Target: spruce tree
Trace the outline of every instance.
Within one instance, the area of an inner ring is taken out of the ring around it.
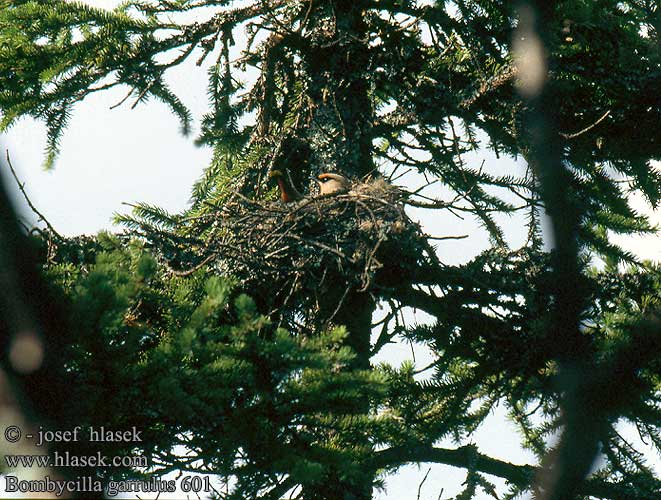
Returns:
[[[44,121],[49,129],[45,166],[55,165],[59,142],[77,102],[96,92],[123,86],[128,104],[155,98],[168,104],[187,134],[193,117],[167,84],[167,70],[190,60],[209,69],[209,109],[197,141],[213,147],[214,159],[194,188],[190,208],[177,215],[147,204],[120,218],[127,232],[91,240],[52,238],[44,248],[44,275],[65,298],[72,322],[60,374],[72,384],[71,421],[118,428],[134,425],[146,432],[140,451],[153,459],[150,471],[100,470],[102,477],[181,470],[217,474],[228,488],[219,498],[369,499],[383,477],[408,463],[440,463],[466,469],[465,498],[496,492],[487,475],[508,480],[508,499],[531,489],[540,498],[656,499],[661,482],[640,453],[617,433],[618,422],[634,423],[643,439],[661,449],[659,269],[612,244],[610,234],[654,233],[655,228],[629,205],[630,193],[641,193],[653,208],[661,197],[661,175],[651,162],[661,159],[659,8],[652,0],[550,2],[346,0],[240,2],[201,0],[127,1],[112,12],[62,0],[4,0],[0,14],[0,106],[3,128],[28,115]],[[440,261],[432,240],[407,215],[410,207],[477,219],[490,236],[490,247],[470,262],[456,266]],[[496,404],[504,404],[539,464],[516,465],[482,454],[470,437]],[[414,363],[373,365],[369,360],[393,340],[421,343],[435,356],[423,379]],[[466,155],[486,150],[526,162],[530,169],[520,176],[467,162]],[[314,196],[312,179],[322,171],[341,174],[353,181],[353,191],[329,197]],[[285,170],[308,198],[294,204],[279,203],[271,175]],[[510,249],[501,224],[503,216],[525,213],[528,239],[521,248]],[[399,174],[409,169],[427,181],[419,190],[395,185]],[[545,210],[552,219],[556,249],[545,249],[541,228]],[[419,326],[402,318],[406,307],[428,312],[434,323]],[[599,449],[605,463],[587,477]],[[457,447],[441,449],[437,442],[451,436]],[[385,308],[385,319],[374,325],[376,308]],[[560,430],[565,435],[552,447],[549,438]],[[197,22],[178,19],[199,11]]]

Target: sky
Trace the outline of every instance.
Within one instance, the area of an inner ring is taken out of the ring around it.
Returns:
[[[189,137],[182,137],[178,121],[164,104],[151,100],[130,110],[131,102],[110,110],[125,96],[126,89],[113,89],[107,92],[93,95],[77,106],[61,143],[61,153],[53,170],[45,171],[41,166],[44,159],[45,129],[41,123],[28,119],[22,120],[0,138],[1,146],[6,149],[29,198],[59,232],[64,235],[93,234],[102,229],[116,231],[120,229],[112,223],[113,214],[131,210],[124,203],[146,202],[160,206],[171,212],[181,211],[187,206],[192,185],[211,160],[211,149],[193,145],[198,123]],[[485,231],[472,221],[411,210],[410,217],[421,222],[425,231],[434,236],[470,234],[470,239],[439,241],[438,254],[443,261],[451,264],[464,262],[487,247],[488,241]],[[534,463],[533,456],[518,446],[519,437],[513,425],[506,420],[504,408],[495,408],[488,422],[472,438],[482,452],[515,463]],[[190,64],[169,71],[168,82],[197,118],[207,110],[206,71]],[[436,465],[421,488],[421,500],[445,498],[458,494],[466,475],[458,469]],[[378,500],[416,499],[419,485],[429,466],[407,466],[386,481],[386,490],[377,495]],[[628,237],[613,240],[643,258],[661,261],[661,244],[656,236]],[[483,152],[466,160],[480,164],[483,160],[496,170],[516,172],[525,167],[520,163]],[[523,244],[525,236],[523,221],[519,216],[503,221],[508,240],[514,248]],[[396,344],[388,347],[374,362],[383,360],[396,364],[411,357],[410,345]],[[7,172],[1,172],[4,182],[12,188],[19,211],[28,222],[35,219]],[[632,201],[635,208],[649,215],[656,224],[661,224],[661,212],[649,212],[641,198],[635,196]],[[419,348],[416,353],[417,366],[423,366],[430,356]],[[109,0],[95,1],[89,0],[89,4],[111,7],[120,2]],[[413,320],[425,322],[424,314],[410,312]],[[454,447],[454,443],[446,442],[440,446]]]

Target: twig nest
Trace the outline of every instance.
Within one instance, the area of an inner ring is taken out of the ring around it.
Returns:
[[[236,275],[252,294],[272,308],[318,308],[319,299],[332,288],[339,287],[367,292],[377,287],[394,287],[409,275],[426,247],[420,228],[406,215],[399,190],[381,179],[355,185],[346,193],[307,198],[295,203],[253,201],[238,195],[219,210],[202,259],[211,259],[220,273]],[[297,304],[289,303],[295,291]]]

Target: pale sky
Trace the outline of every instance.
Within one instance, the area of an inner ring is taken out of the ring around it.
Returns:
[[[174,213],[187,207],[191,186],[211,159],[211,149],[194,147],[195,127],[190,137],[183,137],[179,131],[179,123],[165,105],[152,100],[130,111],[130,102],[114,110],[109,109],[125,96],[126,90],[114,89],[106,93],[94,95],[77,106],[61,143],[62,152],[52,172],[40,168],[44,158],[45,130],[42,124],[27,119],[20,122],[1,138],[3,148],[8,149],[17,172],[31,200],[59,232],[66,235],[93,234],[102,229],[119,230],[110,223],[114,213],[129,211],[122,203],[146,202],[158,205]],[[439,258],[448,263],[464,262],[485,248],[488,242],[485,232],[473,222],[411,210],[410,216],[421,221],[426,232],[436,236],[466,234],[473,236],[464,240],[438,242]],[[502,409],[495,407],[493,415],[472,439],[483,453],[516,463],[534,463],[531,454],[520,449],[518,436],[512,424],[506,421]],[[169,71],[168,81],[196,118],[207,110],[206,72],[190,64]],[[421,490],[422,500],[436,500],[442,488],[445,499],[460,493],[465,474],[462,470],[444,466],[435,466]],[[425,465],[407,467],[387,481],[387,490],[376,497],[380,500],[416,499],[418,485],[429,467]],[[661,247],[658,237],[628,237],[613,239],[643,258],[661,260]],[[515,248],[524,242],[523,218],[515,217],[504,221],[508,239]],[[390,347],[378,358],[396,364],[410,357],[410,346],[399,344]],[[520,171],[521,165],[507,159],[501,159],[486,154],[472,159],[477,165],[484,159],[499,170]],[[35,220],[6,172],[2,172],[6,184],[15,188],[17,206],[27,220]],[[634,207],[650,215],[657,224],[661,224],[661,212],[651,213],[639,198],[633,198]],[[424,366],[427,357],[422,349],[417,355],[418,366]],[[120,2],[90,0],[85,3],[110,6]],[[453,447],[450,442],[439,445]],[[499,485],[504,481],[492,478]]]

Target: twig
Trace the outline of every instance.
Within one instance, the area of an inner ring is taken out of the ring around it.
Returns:
[[[589,131],[598,125],[610,115],[611,111],[612,110],[608,110],[596,121],[592,124],[577,132],[569,134],[567,133],[559,133],[560,136],[566,139],[572,139],[577,137]]]
[[[424,184],[414,191],[410,192],[406,191],[402,191],[407,195],[410,196],[417,195],[422,191],[428,187],[438,182],[439,182],[440,179],[435,179],[431,181],[427,181],[426,185]]]
[[[63,241],[64,239],[54,228],[41,212],[38,211],[29,198],[24,188],[24,184],[20,182],[12,163],[10,157],[9,151],[6,149],[6,159],[11,172],[24,198],[32,211],[38,216],[40,220],[44,222],[48,228],[58,239]]]
[[[142,99],[150,90],[154,85],[156,82],[156,80],[153,80],[142,90],[131,107],[131,110],[135,109]]]
[[[412,171],[412,169],[409,169],[404,172],[394,177],[392,175],[396,172],[394,171],[388,179],[388,181],[392,183],[393,182],[402,177],[406,175]]]
[[[168,269],[175,275],[181,277],[185,277],[190,275],[201,268],[208,263],[214,258],[216,257],[216,253],[212,253],[204,259],[199,263],[193,267],[184,271],[178,271],[174,269],[170,268]]]
[[[286,251],[290,249],[290,245],[285,245],[287,246],[277,248],[277,249],[265,255],[264,258],[265,260],[270,258],[278,254]]]
[[[435,360],[430,363],[424,367],[419,369],[412,372],[413,375],[417,375],[425,372],[426,371],[435,367],[438,365],[438,361]]]
[[[441,237],[427,236],[426,238],[430,240],[455,240],[464,239],[468,237],[470,235],[459,235],[455,236],[445,236]]]
[[[444,201],[438,200],[434,202],[420,202],[408,199],[407,199],[405,204],[415,207],[419,208],[432,209],[442,209],[449,208],[452,204]]]
[[[322,243],[312,240],[307,240],[298,236],[294,234],[290,234],[289,237],[306,244],[309,244],[315,246],[332,253],[339,257],[344,259],[352,263],[355,263],[354,259],[349,257],[340,251],[332,248]]]
[[[373,211],[364,203],[358,199],[356,199],[355,202],[357,206],[359,205],[365,209],[368,213],[371,219],[372,219],[373,226],[377,228],[378,222]],[[356,212],[356,216],[358,219],[358,215]]]
[[[364,272],[362,277],[363,279],[363,285],[359,291],[359,292],[363,292],[369,289],[371,284],[370,271],[372,266],[372,262],[376,263],[375,270],[380,268],[384,266],[375,258],[375,256],[381,244],[385,239],[384,237],[380,237],[372,250],[366,260]]]
[[[134,88],[131,88],[125,97],[115,104],[109,107],[110,110],[112,110],[120,106],[133,94],[134,90]]]
[[[328,319],[329,322],[333,320],[333,318],[337,315],[341,308],[351,288],[350,284],[345,290],[337,306],[332,314]]]
[[[417,496],[417,500],[420,500],[421,493],[421,489],[423,485],[427,479],[431,471],[431,466],[420,483],[418,487]]]

